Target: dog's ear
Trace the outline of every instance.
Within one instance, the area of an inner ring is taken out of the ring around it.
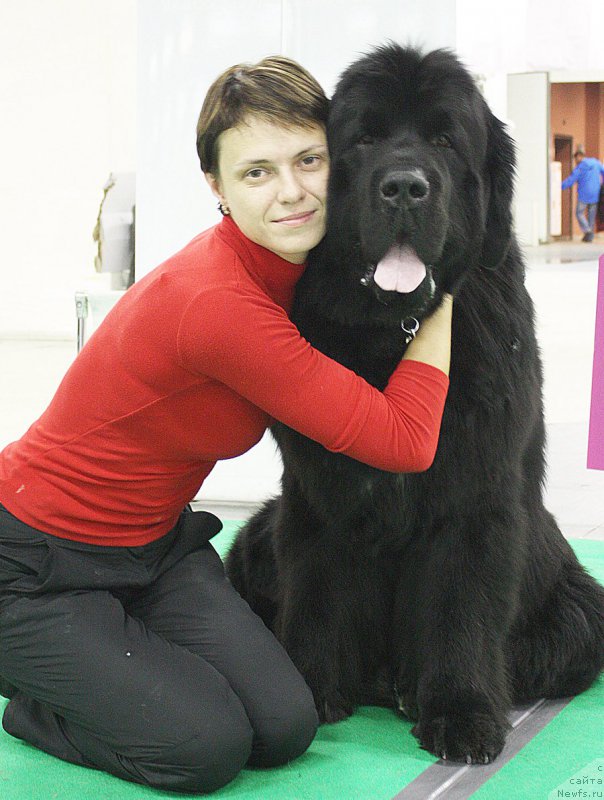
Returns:
[[[480,264],[487,269],[496,269],[504,259],[510,244],[512,233],[512,205],[515,170],[515,148],[512,140],[505,130],[503,123],[488,110],[488,139],[486,159],[486,171],[489,183],[489,197],[485,223],[485,235]]]

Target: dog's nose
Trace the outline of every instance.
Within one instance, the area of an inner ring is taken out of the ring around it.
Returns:
[[[389,173],[382,179],[379,188],[381,198],[384,203],[394,207],[410,209],[425,200],[429,193],[429,183],[421,170],[410,170],[406,171],[398,170]]]

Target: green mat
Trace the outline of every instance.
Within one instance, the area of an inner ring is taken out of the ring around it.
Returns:
[[[420,750],[410,731],[412,726],[385,709],[362,707],[351,718],[336,725],[323,725],[307,753],[287,766],[268,770],[245,770],[228,786],[212,795],[219,800],[383,800],[389,800],[437,759]],[[542,731],[480,789],[472,796],[481,800],[508,800],[512,798],[546,799],[552,791],[552,797],[580,797],[585,795],[563,793],[580,789],[604,796],[604,784],[576,784],[577,780],[591,776],[604,781],[604,678],[593,687],[574,700]],[[103,773],[66,764],[0,732],[0,799],[5,800],[114,800],[173,798],[183,795],[159,791],[128,783]],[[604,542],[574,540],[572,544],[582,562],[596,577],[604,582]],[[239,523],[227,521],[224,530],[212,541],[218,551],[224,555]],[[6,703],[0,701],[0,714]]]

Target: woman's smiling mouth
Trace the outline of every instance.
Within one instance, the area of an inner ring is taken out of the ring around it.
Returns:
[[[312,211],[304,212],[297,214],[291,215],[280,219],[274,220],[275,223],[282,224],[293,227],[299,226],[304,224],[311,219],[315,212],[313,209]]]

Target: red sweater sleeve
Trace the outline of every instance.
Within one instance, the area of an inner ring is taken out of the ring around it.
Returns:
[[[313,348],[300,334],[283,309],[260,292],[256,293],[236,286],[203,289],[184,311],[177,338],[178,350],[183,366],[190,371],[211,377],[225,384],[273,417],[335,452],[340,452],[377,468],[395,472],[412,472],[427,470],[434,458],[449,380],[442,371],[420,362],[405,360],[400,363],[382,393],[356,374]]]

